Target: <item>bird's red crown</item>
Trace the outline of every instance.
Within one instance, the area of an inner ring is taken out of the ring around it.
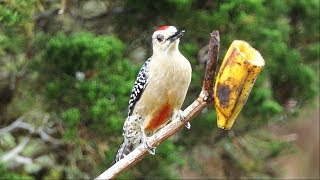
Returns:
[[[162,26],[158,28],[157,27],[156,31],[161,30],[165,30],[171,26]]]

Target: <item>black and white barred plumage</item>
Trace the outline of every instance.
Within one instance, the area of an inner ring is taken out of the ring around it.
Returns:
[[[130,97],[128,111],[128,116],[132,115],[133,110],[135,105],[140,98],[143,93],[144,89],[145,89],[148,82],[148,78],[149,66],[151,59],[150,57],[141,68],[138,74],[132,90]]]
[[[123,133],[124,139],[121,144],[118,150],[115,158],[113,163],[114,163],[120,160],[130,153],[130,152],[134,150],[135,147],[141,143],[141,138],[138,137],[142,137],[142,132],[137,129],[140,129],[141,119],[142,121],[141,117],[133,115],[132,116],[128,116],[125,122],[123,129]]]
[[[146,88],[148,81],[149,63],[150,65],[151,58],[149,58],[144,64],[141,68],[138,74],[135,82],[131,92],[129,103],[128,112],[128,116],[125,122],[123,129],[123,133],[124,139],[121,144],[118,150],[115,158],[112,164],[113,164],[123,158],[132,151],[135,147],[135,146],[139,145],[141,140],[142,139],[138,138],[142,136],[141,131],[139,131],[141,122],[141,117],[133,115],[132,114],[133,111],[136,103],[138,102],[142,95],[145,88]]]

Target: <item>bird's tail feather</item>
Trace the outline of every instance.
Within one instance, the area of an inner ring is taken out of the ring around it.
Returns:
[[[133,151],[133,146],[126,142],[126,140],[123,140],[117,152],[114,160],[111,165],[111,166],[122,159],[131,152]]]

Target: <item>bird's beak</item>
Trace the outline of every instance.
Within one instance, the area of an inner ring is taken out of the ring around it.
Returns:
[[[186,30],[178,30],[177,32],[168,38],[166,39],[169,40],[172,42],[175,41],[175,40],[180,38],[184,35],[185,31]]]

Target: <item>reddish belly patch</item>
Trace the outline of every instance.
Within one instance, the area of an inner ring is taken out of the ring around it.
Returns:
[[[167,103],[163,105],[162,108],[154,113],[153,116],[146,125],[145,128],[145,130],[150,131],[154,131],[158,129],[163,125],[166,124],[166,123],[171,116],[172,112],[172,108],[171,108],[170,104]]]

